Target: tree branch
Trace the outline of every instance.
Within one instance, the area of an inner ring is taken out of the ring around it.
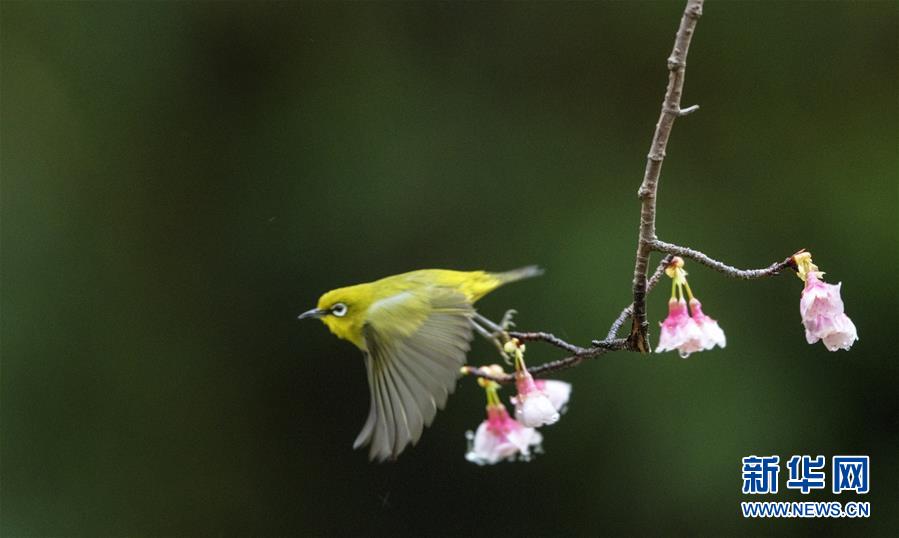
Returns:
[[[592,348],[577,348],[581,351],[561,359],[552,361],[527,369],[530,374],[537,377],[553,372],[574,367],[578,365],[585,360],[599,357],[611,351],[616,351],[626,349],[628,344],[626,339],[612,339],[603,341],[596,341]],[[511,373],[500,376],[493,376],[476,367],[464,366],[461,371],[466,374],[494,381],[501,384],[508,384],[515,382],[515,376]],[[526,334],[543,334],[541,333],[522,333]]]
[[[666,253],[670,256],[675,255],[691,259],[718,271],[732,278],[747,279],[756,279],[779,274],[784,269],[793,265],[792,256],[780,262],[776,262],[765,268],[761,269],[741,270],[714,259],[697,250],[668,243],[655,239],[649,242],[650,248],[656,251]]]
[[[542,332],[508,332],[509,336],[517,339],[523,342],[528,341],[541,341],[563,349],[574,355],[579,355],[588,351],[588,349],[571,344],[557,337],[550,333]]]
[[[702,13],[703,0],[688,0],[677,32],[673,49],[668,61],[669,79],[659,119],[657,124],[648,156],[643,181],[638,192],[641,203],[641,216],[633,282],[633,306],[632,327],[629,339],[631,347],[643,352],[649,352],[651,348],[647,337],[648,327],[645,302],[647,291],[647,269],[649,256],[651,252],[650,241],[655,240],[656,195],[662,166],[668,141],[675,119],[697,109],[693,107],[682,111],[680,105],[684,81],[687,55],[696,24]]]

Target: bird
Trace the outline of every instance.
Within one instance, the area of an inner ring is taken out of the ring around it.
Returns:
[[[449,395],[453,392],[471,342],[473,333],[474,302],[504,284],[540,275],[544,271],[535,265],[504,272],[463,271],[440,269],[423,269],[386,277],[376,281],[339,288],[324,293],[319,299],[316,307],[299,315],[298,319],[320,319],[334,335],[353,344],[362,351],[370,394],[369,414],[353,445],[354,450],[369,444],[369,460],[394,460],[409,444],[416,445],[424,428],[430,426],[438,410],[444,408]]]

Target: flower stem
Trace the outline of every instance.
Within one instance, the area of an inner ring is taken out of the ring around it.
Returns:
[[[501,405],[501,402],[498,395],[498,391],[499,385],[496,383],[491,381],[485,389],[486,393],[488,407],[495,407]]]
[[[689,301],[693,301],[694,297],[690,287],[686,279],[687,278],[683,278],[683,284],[687,292],[688,299]]]

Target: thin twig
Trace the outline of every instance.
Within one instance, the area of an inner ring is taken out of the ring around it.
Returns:
[[[545,363],[535,367],[527,368],[530,374],[537,377],[558,371],[575,367],[588,358],[594,358],[607,352],[604,350],[590,357],[579,355],[574,355]]]
[[[626,349],[628,345],[627,339],[613,339],[604,341],[599,341],[592,348],[580,348],[582,352],[536,366],[528,368],[528,372],[537,377],[553,372],[575,367],[585,360],[599,357],[611,351],[616,351]],[[479,368],[466,366],[461,369],[465,374],[488,379],[501,384],[508,384],[515,382],[515,376],[511,373],[500,376],[492,376]]]
[[[579,346],[571,344],[561,339],[550,333],[542,332],[508,332],[509,336],[517,339],[521,341],[541,341],[565,350],[575,355],[582,354],[589,350]]]
[[[648,156],[643,181],[638,192],[641,203],[640,225],[633,280],[633,304],[632,327],[630,337],[632,347],[642,352],[651,351],[647,336],[648,326],[646,315],[647,273],[648,260],[651,252],[649,242],[655,239],[656,195],[662,166],[669,137],[675,120],[682,115],[697,109],[691,107],[683,111],[680,106],[684,80],[687,55],[695,27],[702,12],[703,0],[688,0],[677,32],[673,49],[668,61],[669,79],[659,119],[657,124]]]
[[[792,265],[792,256],[780,262],[776,262],[765,268],[761,269],[742,270],[716,260],[697,250],[668,243],[655,239],[649,242],[650,248],[656,251],[691,259],[718,271],[732,278],[747,279],[756,279],[779,274],[784,269]]]

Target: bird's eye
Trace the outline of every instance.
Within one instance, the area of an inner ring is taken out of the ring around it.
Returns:
[[[347,312],[347,306],[342,303],[337,303],[331,307],[330,312],[334,315],[338,317],[343,317]]]

